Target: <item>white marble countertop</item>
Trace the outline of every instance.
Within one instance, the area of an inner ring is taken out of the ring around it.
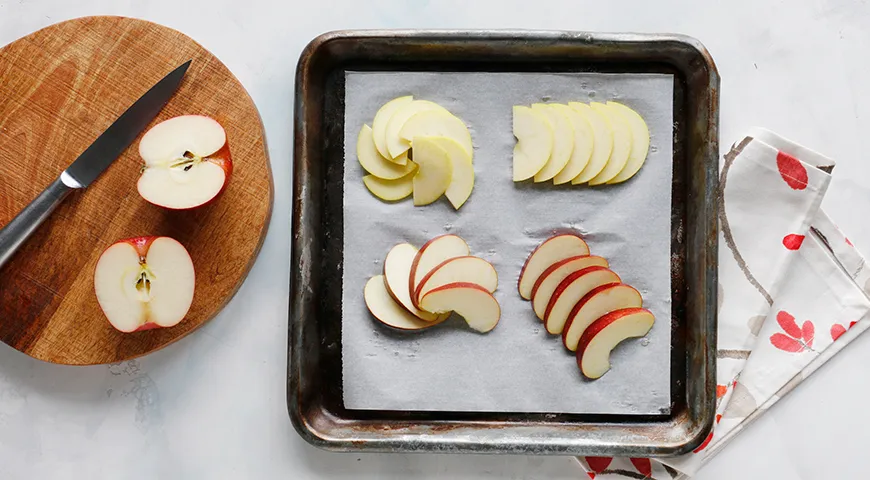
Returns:
[[[766,127],[835,158],[839,162],[824,207],[862,252],[870,253],[870,168],[864,143],[870,130],[870,97],[867,93],[870,5],[864,0],[734,0],[727,2],[650,1],[446,1],[406,0],[306,2],[281,1],[167,0],[0,0],[0,45],[56,22],[84,15],[113,14],[140,17],[182,30],[216,54],[246,86],[260,109],[266,128],[276,186],[274,215],[262,253],[240,293],[218,317],[196,333],[162,351],[122,365],[76,368],[40,363],[0,343],[0,476],[3,480],[81,478],[98,479],[291,478],[295,479],[586,478],[572,458],[543,457],[332,454],[308,446],[292,429],[285,405],[289,263],[293,89],[297,56],[310,39],[327,30],[351,28],[524,28],[685,33],[699,38],[712,53],[721,74],[721,143],[724,150],[754,124]],[[870,336],[865,334],[751,427],[695,477],[700,480],[866,478],[865,445],[870,417],[864,398],[870,393]]]

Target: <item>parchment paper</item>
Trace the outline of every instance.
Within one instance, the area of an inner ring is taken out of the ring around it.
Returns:
[[[672,165],[672,75],[650,74],[410,73],[347,72],[346,80],[344,204],[344,248],[342,314],[343,395],[346,409],[637,414],[669,413],[670,407],[670,221]],[[595,382],[582,379],[574,356],[561,344],[561,337],[549,335],[533,312],[531,303],[520,299],[516,287],[517,276],[530,250],[556,231],[576,230],[586,238],[592,253],[606,257],[617,275],[643,293],[644,305],[658,318],[647,338],[626,341],[611,354],[613,369]],[[647,122],[651,133],[651,149],[645,165],[633,179],[620,185],[595,188],[512,182],[511,174],[513,138],[511,107],[539,102],[600,101],[617,100],[637,110]],[[414,207],[410,199],[389,205],[372,196],[363,185],[364,171],[356,159],[355,144],[359,128],[370,123],[379,107],[390,99],[406,94],[437,102],[468,124],[474,142],[475,188],[468,202],[457,212],[444,198],[427,207]],[[467,240],[473,254],[492,262],[500,277],[495,296],[503,309],[499,325],[488,334],[474,333],[456,315],[442,325],[420,332],[396,332],[378,323],[366,310],[362,291],[367,278],[381,273],[385,256],[393,245],[406,241],[418,247],[433,237],[450,231]]]

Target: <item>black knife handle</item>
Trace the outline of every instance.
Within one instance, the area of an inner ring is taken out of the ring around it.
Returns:
[[[0,268],[2,268],[18,249],[48,217],[72,190],[59,178],[52,182],[47,188],[4,227],[0,231]]]

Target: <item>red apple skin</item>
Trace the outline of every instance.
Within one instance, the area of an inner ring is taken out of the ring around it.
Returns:
[[[468,282],[454,282],[435,288],[427,293],[427,295],[436,292],[449,289],[460,288],[469,288],[479,290],[491,296],[493,295],[485,288],[480,285],[474,283]],[[500,322],[501,314],[501,306],[497,301],[496,304],[499,309],[498,317]]]
[[[222,147],[216,152],[203,159],[220,167],[224,170],[226,178],[221,188],[216,195],[206,202],[201,204],[186,208],[174,208],[156,204],[145,199],[146,202],[161,208],[178,211],[190,210],[207,206],[211,204],[218,198],[219,198],[226,188],[230,180],[233,170],[233,165],[228,142],[227,140]]]
[[[464,258],[468,258],[473,256],[467,255],[469,256],[454,257],[446,260],[437,265],[430,270],[421,280],[416,289],[412,291],[411,299],[415,307],[419,309],[419,298],[422,288],[436,270],[437,270],[444,265],[453,261],[457,259]],[[412,277],[413,279],[414,266],[412,263]],[[415,259],[416,262],[416,256]]]
[[[543,245],[552,240],[562,236],[571,236],[576,237],[585,243],[580,235],[570,233],[562,234],[555,235],[546,239],[531,252],[527,258],[522,268],[518,277],[517,283],[518,293],[520,289],[520,284],[524,274],[529,261],[533,256]]]
[[[444,234],[432,238],[421,246],[412,262],[409,278],[409,292],[412,303],[415,307],[419,309],[419,299],[417,299],[415,294],[416,292],[414,283],[414,279],[416,275],[416,271],[423,252],[435,241],[443,237],[452,236],[464,241],[462,238],[454,234]]]
[[[576,353],[576,359],[578,367],[582,370],[582,357],[592,340],[599,332],[624,316],[644,312],[652,314],[649,310],[642,308],[629,308],[614,311],[607,314],[594,321],[584,332],[579,341]]]
[[[558,298],[565,289],[576,279],[586,274],[596,271],[609,270],[609,268],[600,266],[591,266],[569,274],[557,287],[554,291],[545,310],[544,319],[544,323],[546,324],[548,317]],[[617,279],[619,278],[617,274]]]
[[[544,270],[534,284],[531,293],[530,298],[534,299],[536,293],[541,284],[546,277],[552,272],[566,263],[580,258],[590,257],[592,255],[583,255],[581,256],[576,256],[567,258],[559,261]]]
[[[563,343],[567,349],[567,338],[568,332],[577,314],[584,305],[597,294],[602,291],[618,286],[624,286],[636,291],[637,293],[637,290],[629,285],[620,283],[610,283],[599,286],[593,289],[576,304],[575,305],[570,312],[562,333]],[[640,296],[639,291],[637,296]]]

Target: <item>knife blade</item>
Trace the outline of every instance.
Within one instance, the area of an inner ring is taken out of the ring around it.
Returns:
[[[35,199],[4,227],[0,231],[0,269],[4,266],[17,250],[50,215],[72,190],[85,188],[113,163],[163,108],[176,91],[184,77],[192,61],[188,61],[175,69],[153,86],[124,112],[52,183]]]

